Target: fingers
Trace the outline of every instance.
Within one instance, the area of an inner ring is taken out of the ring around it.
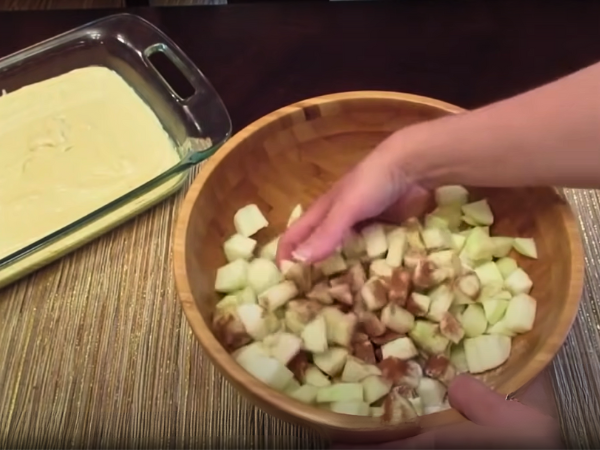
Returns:
[[[278,244],[276,261],[280,262],[283,260],[289,260],[296,259],[293,254],[298,246],[308,238],[319,224],[324,220],[330,208],[331,200],[334,195],[334,191],[332,190],[320,198],[308,208],[309,209],[289,227],[281,237]]]
[[[448,392],[449,400],[452,407],[456,409],[473,422],[480,425],[502,427],[549,426],[552,421],[550,417],[545,415],[534,409],[526,406],[518,402],[506,401],[505,397],[493,391],[475,378],[465,375],[459,375],[451,385]]]

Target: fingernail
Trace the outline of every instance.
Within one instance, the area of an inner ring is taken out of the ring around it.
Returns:
[[[300,248],[292,252],[292,257],[297,261],[302,263],[306,263],[310,258],[310,251],[304,248]]]

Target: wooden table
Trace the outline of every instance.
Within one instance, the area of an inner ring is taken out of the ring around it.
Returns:
[[[181,194],[86,247],[0,293],[0,448],[132,447],[303,448],[323,446],[321,439],[264,415],[235,394],[203,356],[177,306],[170,265],[170,233]],[[406,0],[392,2],[272,3],[204,8],[133,9],[169,34],[209,77],[229,109],[236,130],[276,108],[304,98],[339,91],[371,89],[402,91],[434,97],[471,109],[523,91],[600,60],[600,3],[550,0],[436,2],[432,0]],[[600,384],[598,290],[600,233],[596,228],[600,200],[596,192],[566,190],[565,194],[578,214],[585,241],[588,282],[580,315],[568,341],[547,374],[553,383],[566,436],[573,446],[589,447],[600,443]],[[117,10],[0,13],[0,57],[7,54]],[[544,376],[527,395],[533,403],[553,413],[552,400]]]

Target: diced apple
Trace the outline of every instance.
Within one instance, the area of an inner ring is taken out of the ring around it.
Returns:
[[[533,259],[537,259],[538,255],[537,252],[537,248],[535,242],[533,238],[514,238],[513,244],[513,248],[520,254]]]
[[[350,287],[352,292],[359,292],[367,281],[366,273],[361,263],[359,262],[350,264],[348,269],[347,276],[350,282]]]
[[[491,237],[494,244],[494,250],[493,255],[495,258],[499,258],[506,257],[510,252],[513,246],[514,239],[510,237]]]
[[[427,259],[422,259],[417,262],[417,264],[412,274],[412,282],[417,289],[424,290],[432,288],[446,279],[449,273],[444,270],[440,270],[435,263]]]
[[[302,300],[290,300],[285,309],[284,319],[286,327],[289,331],[299,335],[307,324],[313,320],[322,309],[322,305],[314,301]]]
[[[479,336],[484,333],[488,325],[483,308],[480,304],[473,304],[467,306],[467,307],[461,316],[460,321],[465,333],[465,336],[471,338]]]
[[[425,374],[430,377],[436,379],[446,385],[447,387],[456,376],[456,370],[447,357],[443,355],[433,355],[428,358],[425,364],[424,369]]]
[[[335,300],[342,304],[349,305],[349,306],[353,305],[354,301],[354,296],[350,288],[349,284],[340,284],[331,286],[328,291],[331,297]]]
[[[303,208],[301,204],[297,204],[293,209],[289,217],[287,224],[288,227],[292,225],[295,221],[301,217],[303,213]]]
[[[509,301],[504,320],[506,328],[515,333],[524,333],[531,330],[534,324],[537,304],[534,298],[526,294],[518,294]]]
[[[387,343],[382,346],[381,349],[383,359],[390,357],[394,357],[403,360],[407,360],[412,358],[418,355],[418,351],[410,338],[406,337],[403,337]]]
[[[495,262],[496,264],[504,279],[505,279],[517,269],[518,265],[516,261],[512,258],[508,257],[504,257]]]
[[[411,330],[414,324],[414,316],[406,310],[393,304],[389,304],[384,307],[381,313],[381,321],[385,326],[391,330],[401,334],[405,334]]]
[[[326,351],[328,348],[326,325],[324,317],[319,316],[305,326],[301,334],[302,341],[305,349],[312,353],[320,353]]]
[[[373,417],[382,417],[384,414],[384,408],[382,407],[370,407],[370,416]]]
[[[531,290],[533,283],[525,271],[520,268],[516,268],[506,279],[505,282],[505,286],[513,295],[522,294],[528,294]]]
[[[489,299],[495,298],[503,292],[509,292],[504,290],[504,282],[496,280],[497,281],[492,281],[482,286],[480,293],[477,299],[478,302],[483,302]]]
[[[319,388],[308,384],[301,386],[297,389],[289,393],[290,397],[291,397],[304,403],[311,404],[315,403],[316,398],[317,394]]]
[[[418,417],[418,415],[411,402],[398,393],[394,388],[385,399],[383,404],[384,412],[384,420],[392,424],[406,423],[412,421]]]
[[[387,235],[388,243],[388,249],[385,261],[391,267],[401,267],[407,247],[407,236],[406,231],[403,227],[399,227]]]
[[[411,404],[416,412],[418,416],[424,415],[424,411],[422,399],[419,397],[412,397],[414,398],[409,398],[408,400]]]
[[[362,229],[361,232],[365,242],[367,255],[371,259],[376,259],[382,257],[387,252],[388,248],[386,233],[382,224],[375,223],[367,226]]]
[[[269,224],[256,204],[249,204],[238,210],[234,215],[234,225],[237,232],[239,234],[246,237],[250,237],[260,230],[267,227]]]
[[[302,263],[285,260],[281,262],[281,271],[284,278],[294,282],[300,293],[306,293],[310,291],[312,287],[312,272],[311,267]]]
[[[324,260],[316,264],[320,271],[326,276],[331,276],[339,273],[347,269],[347,265],[346,262],[340,253],[334,253]]]
[[[429,308],[431,300],[428,296],[416,292],[412,292],[407,301],[405,306],[406,310],[415,316],[419,317],[423,317],[427,315]]]
[[[441,206],[456,205],[465,205],[468,201],[468,191],[463,186],[457,185],[449,185],[440,187],[435,190],[435,196],[436,204]]]
[[[237,309],[229,307],[230,308],[222,308],[215,311],[212,322],[212,327],[216,337],[223,346],[229,351],[233,351],[245,345],[250,343],[252,339],[237,314]]]
[[[239,234],[235,234],[228,239],[224,244],[224,252],[227,259],[230,262],[240,259],[249,260],[252,256],[257,243],[256,240],[243,236]]]
[[[224,297],[215,305],[216,310],[220,310],[233,308],[237,307],[241,303],[237,295],[228,295]]]
[[[345,348],[333,347],[322,353],[314,354],[313,359],[314,364],[321,370],[327,374],[333,377],[341,372],[345,364],[348,352]]]
[[[264,346],[262,342],[256,341],[237,349],[232,353],[232,357],[240,364],[242,363],[239,361],[249,361],[255,358],[260,357],[269,357],[270,355],[268,349]]]
[[[362,361],[354,357],[348,356],[341,376],[341,381],[345,383],[352,383],[359,382],[365,378],[371,375],[380,375],[381,371],[377,367],[373,365],[363,363]]]
[[[351,232],[347,238],[344,241],[342,245],[342,252],[345,257],[350,259],[362,257],[366,252],[366,245],[364,239],[362,235],[354,232]]]
[[[440,322],[450,307],[454,299],[454,295],[451,289],[446,284],[442,284],[428,294],[431,300],[427,318],[435,322]]]
[[[276,359],[272,357],[261,357],[238,359],[238,363],[247,371],[256,378],[274,389],[281,391],[285,389],[286,385],[293,379],[294,375],[286,366]]]
[[[369,267],[369,277],[391,277],[393,268],[387,264],[386,259],[377,259],[372,261]]]
[[[425,229],[437,228],[441,228],[449,231],[449,221],[445,218],[432,214],[428,214],[425,218]]]
[[[421,233],[422,227],[418,219],[414,218],[410,218],[405,221],[404,226],[406,230],[406,234],[407,242],[408,249],[417,250],[425,250],[425,246],[422,240]]]
[[[460,234],[452,234],[453,247],[455,251],[459,252],[463,249],[466,242],[467,237]]]
[[[244,288],[247,282],[248,274],[248,269],[249,263],[245,260],[239,259],[222,266],[217,270],[215,282],[215,289],[217,292],[228,293],[232,293]]]
[[[360,416],[369,416],[371,411],[369,405],[364,402],[357,400],[352,400],[350,401],[342,401],[332,402],[330,405],[330,410],[335,413],[342,414]]]
[[[464,347],[461,343],[460,345],[456,345],[452,346],[450,354],[450,361],[457,371],[457,373],[465,373],[469,371],[465,352]]]
[[[474,222],[478,225],[492,225],[494,221],[493,214],[489,205],[486,199],[484,199],[471,203],[466,204],[462,206],[462,212]]]
[[[382,398],[389,393],[392,387],[391,383],[385,380],[380,376],[374,375],[370,375],[363,379],[361,383],[363,386],[364,401],[369,404],[371,404],[377,401]]]
[[[377,311],[384,307],[388,302],[387,292],[384,283],[379,278],[373,277],[368,280],[362,288],[360,292],[365,305],[369,311]]]
[[[323,387],[318,389],[316,400],[319,403],[327,403],[345,401],[364,401],[363,385],[360,383],[338,383],[330,386]]]
[[[295,391],[299,389],[300,389],[301,385],[300,384],[296,379],[292,379],[286,386],[284,390],[286,394],[290,395],[291,394]]]
[[[270,355],[286,366],[301,350],[302,342],[300,338],[293,334],[285,332],[280,332],[278,333],[272,334],[263,339],[263,344],[269,350]]]
[[[416,390],[418,397],[421,398],[424,408],[434,406],[439,406],[443,404],[447,389],[440,381],[427,377],[423,377],[420,381],[419,385]]]
[[[490,325],[486,331],[486,334],[494,335],[494,334],[507,336],[509,337],[513,337],[517,334],[507,328],[506,323],[502,318],[501,320],[494,324],[495,325]]]
[[[487,322],[492,325],[498,322],[504,315],[507,309],[509,302],[508,300],[499,298],[491,298],[483,301],[481,303],[483,306]]]
[[[279,236],[262,247],[259,253],[259,257],[265,259],[272,260],[270,261],[275,261],[276,257],[279,240]]]
[[[444,250],[431,253],[427,256],[427,260],[433,262],[438,268],[446,270],[448,274],[447,277],[454,277],[460,275],[462,272],[462,264],[455,251],[451,250]]]
[[[449,312],[445,313],[440,322],[440,333],[451,341],[456,344],[460,342],[464,338],[465,333],[461,325],[455,316]]]
[[[269,288],[258,296],[258,302],[270,311],[274,311],[279,308],[298,295],[298,290],[296,286],[292,281],[286,280]]]
[[[267,336],[270,330],[268,329],[266,321],[266,312],[262,307],[257,304],[245,304],[237,306],[237,314],[249,335],[256,340],[261,340]]]
[[[326,324],[328,342],[332,344],[337,344],[349,348],[358,320],[356,315],[352,313],[345,314],[336,308],[332,307],[325,307],[321,313],[325,320]]]
[[[309,385],[317,387],[323,387],[331,385],[331,382],[328,377],[315,366],[308,366],[304,373],[303,382]]]
[[[476,227],[471,231],[466,240],[463,251],[471,261],[484,261],[491,260],[495,249],[493,240],[492,240],[487,232],[482,227]]]
[[[439,250],[448,249],[453,247],[453,243],[452,236],[449,230],[446,228],[433,227],[435,228],[425,228],[422,233],[422,239],[425,246],[428,250]]]
[[[443,354],[446,350],[450,341],[446,337],[441,334],[438,324],[423,320],[416,320],[412,330],[409,332],[409,336],[415,343],[419,347],[429,354]]]
[[[455,281],[455,286],[454,290],[456,297],[455,304],[469,304],[479,296],[481,285],[478,276],[474,273],[468,273],[459,277]]]
[[[507,361],[510,354],[511,346],[511,337],[495,334],[493,335],[483,335],[473,338],[464,339],[464,346],[469,372],[474,373],[481,373],[498,367]]]
[[[281,273],[276,264],[271,260],[260,258],[256,258],[249,263],[247,273],[247,283],[259,296],[271,287],[276,285],[281,282],[283,278]]]
[[[375,354],[375,350],[371,341],[367,339],[366,341],[362,341],[354,342],[352,345],[353,354],[355,357],[368,364],[375,364],[377,361]]]
[[[240,304],[256,304],[257,302],[257,297],[253,289],[249,286],[248,286],[236,293],[236,295],[238,299]]]
[[[479,279],[482,285],[487,285],[491,283],[500,283],[501,286],[504,282],[504,279],[495,262],[487,262],[475,268],[475,272]]]
[[[367,337],[377,337],[383,335],[386,331],[386,327],[385,325],[376,314],[369,311],[360,311],[357,315],[358,319],[363,331],[366,333]]]
[[[423,250],[408,249],[405,253],[404,258],[404,266],[409,269],[415,269],[421,261],[425,260],[428,254]]]
[[[403,387],[407,389],[415,389],[418,385],[423,375],[422,367],[414,360],[404,360],[394,357],[387,357],[377,364],[381,371],[381,375],[385,380],[389,382],[394,386]]]
[[[468,305],[464,304],[453,304],[450,308],[448,312],[454,316],[457,320],[460,320],[460,317]]]
[[[329,292],[329,285],[325,280],[314,285],[311,291],[307,293],[307,298],[312,300],[316,300],[322,304],[327,305],[332,304],[334,300],[333,299]]]

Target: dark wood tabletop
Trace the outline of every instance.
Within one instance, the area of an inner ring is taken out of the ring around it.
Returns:
[[[312,2],[272,2],[177,8],[133,8],[129,10],[151,21],[172,38],[209,78],[228,108],[236,131],[272,110],[308,97],[348,90],[386,90],[407,92],[436,98],[471,109],[513,95],[552,80],[600,60],[600,2],[571,0],[477,0],[456,2],[433,0],[394,0],[390,1]],[[0,12],[0,57],[106,15],[124,10],[107,10]],[[584,384],[569,367],[560,366],[561,381]],[[567,398],[558,398],[559,407],[569,411],[574,418],[586,411],[574,408]]]

